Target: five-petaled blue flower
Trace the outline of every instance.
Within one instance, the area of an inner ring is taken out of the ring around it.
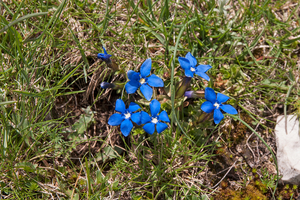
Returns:
[[[163,87],[164,83],[162,79],[157,76],[153,74],[150,77],[151,66],[152,62],[150,57],[142,65],[140,69],[140,73],[135,71],[129,70],[127,74],[130,81],[126,83],[125,88],[128,94],[130,94],[135,93],[138,88],[140,88],[140,90],[146,99],[149,101],[151,100],[153,92],[153,89],[149,86],[156,87]]]
[[[152,100],[150,104],[150,108],[151,116],[147,113],[143,111],[141,113],[141,123],[144,124],[143,128],[147,133],[152,134],[155,132],[155,126],[156,124],[156,129],[158,133],[160,133],[164,131],[168,126],[166,123],[160,122],[162,121],[166,122],[170,122],[170,120],[166,111],[162,111],[159,115],[160,107],[160,102],[155,99],[153,100]]]
[[[213,67],[209,65],[201,65],[201,64],[196,67],[197,63],[197,61],[194,56],[192,56],[190,52],[188,52],[185,57],[186,58],[180,57],[178,59],[181,66],[185,71],[185,75],[189,77],[193,77],[195,73],[201,77],[208,81],[210,80],[209,76],[206,74],[204,73],[207,71],[211,68]]]
[[[221,111],[219,110],[221,109],[225,112],[231,114],[236,114],[238,113],[236,109],[233,106],[229,105],[223,105],[222,103],[226,102],[229,98],[229,97],[220,93],[216,94],[214,90],[212,88],[206,87],[205,92],[205,98],[207,101],[202,104],[201,107],[202,110],[207,113],[212,113],[210,112],[214,111],[214,116],[213,116],[215,124],[218,124],[224,117]]]
[[[122,114],[117,113],[113,114],[110,118],[109,117],[108,124],[112,126],[116,126],[121,125],[120,127],[122,134],[126,137],[128,136],[131,131],[133,127],[131,120],[137,124],[140,125],[141,119],[141,114],[140,112],[132,113],[136,111],[141,108],[140,107],[138,104],[131,102],[127,110],[125,107],[125,106],[124,102],[120,99],[119,98],[116,102],[115,110],[121,113]]]
[[[107,53],[104,47],[102,47],[104,51],[104,53],[98,53],[97,57],[102,60],[106,62],[111,62],[110,57],[113,55],[107,54]]]

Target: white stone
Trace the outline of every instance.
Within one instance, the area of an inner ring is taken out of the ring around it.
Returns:
[[[278,167],[281,175],[283,176],[282,179],[284,182],[292,184],[300,185],[300,144],[299,125],[299,121],[295,115],[287,115],[287,121],[284,115],[282,115],[277,118],[277,124],[275,128],[276,139],[277,149],[277,157]],[[287,124],[287,126],[284,125]]]

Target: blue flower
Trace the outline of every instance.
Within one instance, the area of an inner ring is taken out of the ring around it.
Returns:
[[[148,133],[152,135],[154,133],[155,129],[155,125],[156,125],[156,129],[158,133],[160,133],[164,131],[168,126],[166,123],[160,122],[162,121],[166,122],[170,122],[168,115],[166,111],[163,111],[159,114],[158,114],[160,110],[160,103],[155,99],[153,100],[152,100],[150,104],[150,108],[151,116],[147,113],[143,111],[141,113],[141,123],[144,124],[143,129]]]
[[[141,114],[140,112],[132,113],[136,111],[141,108],[140,107],[138,104],[131,102],[127,110],[125,107],[125,106],[124,102],[120,99],[119,98],[116,102],[115,110],[118,112],[122,113],[121,114],[117,113],[113,114],[110,118],[109,117],[108,124],[112,126],[116,126],[121,125],[120,127],[122,134],[126,137],[128,136],[131,131],[133,127],[131,120],[137,124],[140,125],[141,119]]]
[[[209,76],[206,74],[204,73],[207,71],[211,68],[213,67],[209,65],[201,65],[201,64],[196,67],[197,63],[197,61],[194,56],[192,56],[190,52],[188,52],[185,57],[186,58],[180,57],[178,59],[181,66],[185,71],[185,76],[192,77],[193,77],[195,73],[199,76],[208,81],[210,80]]]
[[[154,74],[150,75],[152,60],[151,62],[151,58],[148,58],[142,65],[140,69],[140,73],[135,71],[129,70],[127,74],[130,81],[126,83],[125,88],[128,94],[130,94],[135,93],[138,88],[140,88],[140,90],[146,99],[149,101],[151,100],[153,92],[153,89],[149,86],[156,87],[163,87],[164,83],[162,79],[155,75]]]
[[[104,53],[98,53],[97,57],[102,60],[109,63],[111,62],[110,57],[113,55],[107,54],[107,53],[104,47],[102,47],[104,51]]]
[[[216,95],[215,91],[211,88],[207,87],[205,90],[205,98],[207,101],[202,104],[201,107],[202,110],[207,113],[212,113],[210,112],[214,111],[214,117],[213,115],[214,121],[217,125],[224,117],[221,111],[219,110],[221,109],[225,112],[231,114],[236,114],[238,113],[236,109],[233,106],[229,105],[223,105],[222,103],[226,102],[229,98],[229,97],[220,93],[219,93]]]

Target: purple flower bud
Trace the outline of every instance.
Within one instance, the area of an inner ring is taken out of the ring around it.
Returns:
[[[184,95],[185,96],[188,98],[203,98],[204,96],[204,91],[186,91]]]
[[[116,87],[115,84],[106,82],[103,82],[100,84],[101,88],[106,89],[111,88],[115,88]]]
[[[184,93],[184,97],[185,96],[188,98],[193,98],[193,95],[194,91],[187,91]]]

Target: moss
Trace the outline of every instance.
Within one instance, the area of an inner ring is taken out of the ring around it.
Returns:
[[[246,197],[252,200],[267,200],[267,198],[258,188],[254,186],[249,184],[244,191],[245,193],[242,199],[245,199]]]
[[[264,185],[261,181],[257,180],[256,181],[252,181],[245,187],[240,190],[235,190],[227,188],[225,189],[225,185],[227,187],[227,183],[223,182],[221,184],[221,188],[219,192],[215,197],[214,199],[231,200],[245,200],[249,199],[254,200],[266,200],[268,199],[266,195],[265,197],[265,193],[267,193],[268,189],[266,185]]]
[[[229,126],[228,125],[224,132],[224,133],[228,142],[228,145],[229,147],[234,146],[238,144],[245,139],[245,133],[246,133],[248,129],[244,124],[239,122],[240,121],[233,121],[232,123],[233,127]],[[245,113],[241,113],[240,116],[240,118],[248,124],[251,124],[253,120],[250,116]]]
[[[289,187],[289,184],[286,184],[284,188],[285,189],[287,189],[288,191]]]
[[[294,200],[297,196],[297,191],[296,193],[294,188],[297,188],[293,185],[292,189],[289,184],[287,184],[281,189],[279,189],[279,194],[278,196],[282,198],[280,199],[291,199],[292,196]]]
[[[264,194],[268,192],[268,187],[260,181],[256,180],[255,183],[256,188],[257,188]]]
[[[297,185],[293,185],[293,190],[297,190],[298,186]]]

